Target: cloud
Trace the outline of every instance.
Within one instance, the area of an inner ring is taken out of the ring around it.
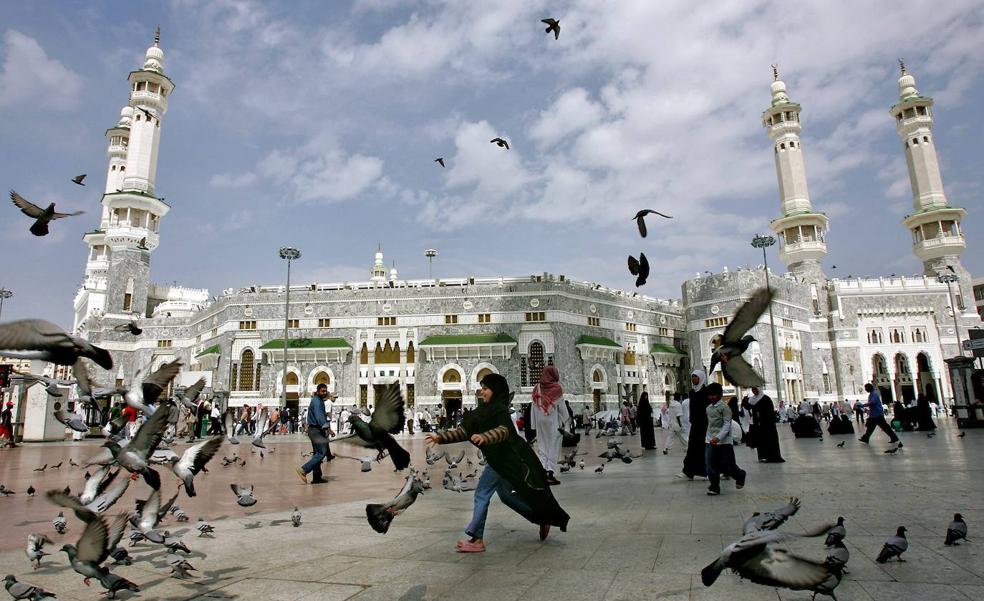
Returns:
[[[4,34],[4,55],[3,64],[0,68],[0,108],[16,106],[37,106],[57,110],[69,110],[76,107],[83,82],[80,77],[57,60],[48,57],[45,51],[35,39],[11,29]]]
[[[211,177],[208,184],[212,187],[230,189],[240,188],[253,185],[258,179],[255,173],[248,172],[236,174],[216,174]]]

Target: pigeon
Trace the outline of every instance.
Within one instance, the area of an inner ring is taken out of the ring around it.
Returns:
[[[186,559],[176,554],[171,553],[166,556],[166,560],[171,569],[171,575],[183,579],[190,576],[189,572],[193,571],[197,571]]]
[[[835,446],[839,448],[844,448],[846,441],[842,441]]]
[[[585,464],[584,460],[581,460],[578,465],[581,470],[583,470],[585,466]]]
[[[79,502],[84,505],[88,505],[112,483],[119,474],[119,470],[111,471],[111,465],[102,466],[86,479],[82,492],[79,496]]]
[[[301,524],[301,513],[296,505],[291,515],[291,521],[293,527],[299,527]]]
[[[224,418],[224,427],[227,439],[230,444],[237,445],[239,442],[235,435],[237,425],[233,416],[233,412],[227,411]]]
[[[165,542],[165,546],[173,553],[175,553],[179,551],[190,555],[190,550],[182,541],[178,540],[179,541],[169,541]]]
[[[637,223],[638,229],[641,237],[645,238],[647,235],[647,228],[645,222],[645,216],[648,214],[655,214],[668,219],[672,219],[672,216],[650,209],[644,209],[637,212],[637,213],[633,218]]]
[[[800,503],[799,499],[791,496],[789,504],[771,511],[762,513],[756,512],[743,524],[743,534],[747,535],[753,532],[760,531],[776,530],[790,518],[797,513],[800,508]]]
[[[33,471],[38,472],[43,472],[47,469],[48,465],[49,464],[45,464],[37,468],[34,468]]]
[[[182,364],[180,360],[175,360],[163,365],[152,373],[144,377],[145,370],[139,370],[134,378],[134,383],[124,396],[127,405],[141,411],[146,415],[150,415],[156,411],[148,406],[155,403],[161,394],[180,371]]]
[[[4,497],[16,494],[17,493],[11,489],[6,488],[3,484],[0,484],[0,496],[4,496]]]
[[[560,29],[559,20],[551,18],[541,19],[541,22],[548,25],[544,32],[548,33],[553,32],[555,36],[555,40],[559,39]]]
[[[142,250],[150,250],[146,243],[147,243],[147,239],[148,238],[144,237],[138,242],[137,247],[137,249]],[[135,332],[136,335],[139,335],[139,332]]]
[[[72,178],[72,182],[76,184],[81,186],[85,186],[84,179],[86,178],[87,174],[81,174]]]
[[[604,470],[605,464],[602,464],[595,468],[595,473],[602,473]]]
[[[488,463],[487,462],[483,453],[480,449],[476,449],[477,453],[477,457],[478,463],[479,465],[484,466]]]
[[[884,544],[876,560],[879,563],[885,563],[892,558],[896,558],[901,562],[905,562],[900,556],[908,549],[908,543],[905,534],[907,531],[905,527],[901,526],[897,530],[896,535],[889,538]]]
[[[26,492],[27,496],[31,497],[35,496],[36,490],[33,486],[34,485],[29,485],[29,486]]]
[[[161,506],[160,489],[155,489],[151,493],[140,509],[139,515],[132,516],[129,520],[132,527],[142,535],[146,539],[153,543],[160,544],[164,544],[165,540],[165,535],[156,529],[161,517]]]
[[[81,465],[74,461],[74,459],[70,457],[69,460],[70,466],[74,468],[75,467],[81,467]]]
[[[138,327],[137,323],[134,321],[129,321],[129,322],[122,324],[117,325],[113,327],[113,331],[120,332],[127,332],[133,335],[138,336],[142,333],[142,329]]]
[[[198,410],[197,401],[206,384],[205,378],[201,376],[195,383],[188,387],[180,394],[175,395],[183,407],[193,412]]]
[[[46,599],[54,599],[55,597],[53,593],[48,592],[41,587],[24,582],[20,582],[12,575],[7,575],[4,579],[4,584],[5,588],[12,598],[16,600],[42,601]]]
[[[465,451],[463,448],[460,453],[456,456],[452,457],[452,456],[446,452],[444,458],[448,465],[448,469],[453,469],[457,468],[459,463],[464,459]]]
[[[207,536],[214,537],[214,527],[209,523],[199,516],[196,528],[199,532],[199,537]]]
[[[425,460],[428,465],[433,465],[442,458],[446,456],[447,452],[443,450],[439,452],[434,452],[429,447],[425,449]]]
[[[144,113],[146,117],[149,121],[153,119],[155,115],[151,112],[144,108],[138,106],[137,108]]]
[[[61,461],[57,464],[50,465],[51,469],[60,469],[60,468],[64,462],[65,461]]]
[[[115,592],[124,589],[140,591],[136,585],[121,577],[111,574],[107,568],[101,565],[109,556],[111,550],[121,538],[126,522],[125,514],[120,516],[110,524],[101,516],[95,516],[86,526],[76,545],[66,544],[60,549],[67,554],[72,567],[78,573],[84,577],[84,584],[89,585],[90,578],[96,578],[105,589],[111,598],[115,597]]]
[[[964,431],[962,431],[958,436],[958,438],[963,438],[966,436],[966,432]]]
[[[254,485],[246,485],[230,484],[231,489],[237,497],[237,504],[243,507],[248,507],[256,504],[257,500],[253,497]]]
[[[348,439],[355,443],[377,449],[378,454],[377,459],[381,459],[387,451],[397,471],[410,466],[411,456],[395,439],[392,435],[401,431],[405,423],[404,408],[405,404],[400,391],[400,385],[397,380],[383,386],[368,424],[356,415],[350,415],[348,420],[351,425],[352,433],[334,440]]]
[[[837,518],[837,524],[828,531],[826,540],[825,541],[825,546],[833,546],[836,542],[841,541],[846,537],[846,529],[844,525],[845,518],[841,516]]]
[[[55,211],[55,203],[50,203],[48,207],[44,209],[28,201],[12,189],[10,190],[10,197],[14,205],[18,207],[22,213],[36,220],[28,230],[35,236],[44,236],[49,233],[49,229],[48,225],[51,221],[67,217],[76,216],[84,213],[84,211],[78,211],[70,213],[60,213]]]
[[[36,375],[29,373],[14,371],[13,373],[22,378],[28,387],[38,383],[43,384],[48,395],[55,397],[62,397],[63,395],[59,388],[60,382],[53,378],[43,375]]]
[[[39,568],[42,557],[50,554],[43,551],[44,544],[52,544],[52,540],[43,534],[38,534],[32,533],[28,535],[27,542],[26,553],[27,557],[32,564],[35,570]]]
[[[77,413],[72,412],[60,407],[60,403],[55,403],[58,407],[53,414],[56,420],[74,431],[82,433],[88,433],[89,429],[83,416]]]
[[[336,453],[333,455],[337,458],[350,459],[358,462],[361,464],[360,471],[364,473],[372,471],[372,465],[373,461],[377,461],[379,460],[372,457],[353,457]]]
[[[117,441],[109,440],[102,445],[108,448],[119,465],[133,474],[141,474],[148,485],[155,489],[160,489],[160,478],[158,473],[149,467],[148,459],[153,453],[163,436],[167,423],[169,410],[161,410],[153,413],[137,430],[130,442],[125,446],[121,446]]]
[[[107,370],[113,367],[112,357],[108,351],[93,345],[86,340],[68,334],[58,326],[47,321],[38,319],[26,319],[9,322],[0,326],[0,356],[23,359],[36,359],[62,365],[73,366],[80,357],[88,358]]]
[[[957,545],[959,540],[967,540],[967,536],[968,530],[967,525],[960,513],[954,513],[953,520],[948,526],[944,545],[948,546]]]
[[[172,472],[182,481],[188,497],[196,497],[193,479],[212,458],[216,454],[224,439],[223,435],[216,435],[185,450],[180,459],[176,456],[170,460]]]
[[[754,530],[726,547],[718,558],[701,571],[702,583],[709,588],[726,568],[731,568],[742,577],[758,584],[795,590],[811,590],[825,581],[830,573],[829,569],[823,564],[793,554],[778,545],[797,536],[772,530]],[[812,537],[821,535],[831,527],[826,524],[802,536]]]
[[[883,452],[886,454],[896,454],[902,451],[902,447],[894,447],[896,448],[887,449]]]
[[[508,151],[510,148],[508,142],[500,137],[497,137],[489,141],[492,143],[496,144],[498,147],[507,149]]]
[[[414,503],[416,499],[424,490],[415,470],[411,469],[403,487],[395,498],[385,504],[366,504],[366,510],[367,520],[375,532],[386,534],[394,518],[402,513]]]
[[[179,509],[173,514],[177,522],[185,522],[189,521],[189,517],[187,515],[184,511]]]
[[[476,488],[468,485],[464,480],[460,473],[457,477],[449,470],[445,472],[443,480],[443,485],[446,490],[459,493],[472,491]]]
[[[446,167],[445,162],[443,157],[439,157],[433,160],[437,163],[443,168]]]
[[[637,276],[635,287],[639,287],[645,284],[650,274],[650,268],[648,260],[644,253],[640,253],[640,257],[637,261],[631,254],[628,258],[628,269],[631,274]]]
[[[58,534],[64,534],[67,529],[67,522],[64,516],[64,512],[60,511],[56,517],[52,519],[52,524],[54,528]]]
[[[833,544],[827,545],[828,549],[828,554],[824,564],[829,567],[843,569],[846,565],[850,557],[850,552],[844,544],[842,539],[837,539]]]
[[[774,295],[771,288],[757,290],[742,306],[736,313],[722,335],[715,336],[712,342],[715,346],[711,360],[709,373],[713,372],[717,364],[721,364],[723,374],[729,383],[745,388],[757,387],[764,384],[764,379],[743,359],[742,354],[755,339],[746,333],[756,324],[760,316],[766,311]]]

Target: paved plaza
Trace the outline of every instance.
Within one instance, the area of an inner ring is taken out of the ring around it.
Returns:
[[[335,460],[327,469],[329,484],[303,487],[291,470],[309,447],[300,436],[270,437],[263,461],[245,444],[224,447],[197,484],[198,498],[177,500],[191,518],[191,523],[163,525],[193,549],[189,560],[200,572],[194,581],[169,578],[163,549],[143,543],[129,549],[136,563],[113,570],[142,586],[139,594],[121,593],[120,598],[164,599],[313,600],[339,601],[453,599],[509,601],[513,599],[636,601],[810,599],[810,593],[759,587],[727,573],[710,589],[700,584],[699,571],[739,534],[742,522],[752,511],[775,508],[798,495],[803,508],[785,527],[794,532],[843,514],[847,519],[850,573],[835,592],[841,601],[984,599],[984,541],[977,543],[975,533],[984,531],[984,472],[975,460],[984,453],[984,432],[970,431],[961,439],[954,424],[944,423],[934,439],[920,433],[904,434],[905,448],[899,455],[884,455],[888,443],[877,433],[869,448],[846,436],[794,441],[783,426],[784,465],[755,464],[751,449],[737,448],[739,463],[749,471],[749,484],[740,492],[725,480],[721,497],[706,497],[705,483],[676,480],[683,452],[678,448],[668,456],[653,451],[631,464],[609,463],[602,475],[594,473],[606,439],[585,440],[586,470],[563,474],[554,494],[572,517],[568,533],[553,532],[545,542],[538,541],[536,529],[494,499],[486,533],[487,553],[463,556],[452,549],[470,515],[473,495],[441,489],[439,465],[429,469],[436,486],[396,520],[386,536],[372,532],[365,519],[364,503],[389,500],[404,480],[385,462],[362,474],[356,461]],[[57,548],[78,538],[82,524],[70,516],[68,533],[57,536],[49,523],[57,509],[40,496],[28,500],[24,489],[81,488],[83,470],[69,468],[68,457],[80,460],[97,450],[98,441],[27,446],[0,452],[0,481],[19,494],[0,499],[1,570],[55,592],[59,599],[99,600],[100,586],[85,587]],[[876,564],[873,557],[899,524],[908,527],[910,546],[905,563]],[[28,531],[45,533],[55,541],[41,569],[32,572],[22,550]],[[951,549],[942,545],[945,528],[955,510],[966,516],[972,542]],[[258,502],[251,510],[235,506],[229,483],[255,483]],[[795,543],[794,550],[820,559],[824,556],[821,538]],[[199,514],[216,526],[215,539],[198,538],[193,526]],[[149,489],[140,481],[116,507],[126,510]],[[222,467],[219,460],[237,450],[246,457],[247,467]],[[423,465],[423,438],[403,438],[418,464]],[[288,517],[295,504],[302,508],[303,526],[292,529]],[[39,475],[32,468],[65,460],[60,470]],[[337,444],[335,452],[355,455],[362,450]],[[174,479],[162,476],[167,496],[174,490]],[[638,439],[625,439],[628,446],[638,453]]]

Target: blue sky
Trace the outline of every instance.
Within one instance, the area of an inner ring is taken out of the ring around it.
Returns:
[[[682,281],[698,272],[760,263],[748,240],[779,214],[772,148],[759,117],[769,103],[770,63],[778,63],[792,99],[803,104],[803,145],[813,206],[831,215],[826,273],[843,276],[921,273],[901,219],[912,206],[902,147],[887,109],[897,100],[898,57],[903,56],[922,93],[936,99],[936,141],[950,203],[967,208],[965,266],[976,275],[984,274],[984,160],[980,99],[984,94],[984,3],[977,1],[852,2],[834,7],[830,2],[690,2],[390,1],[264,3],[245,0],[165,2],[28,2],[0,4],[0,181],[32,200],[88,213],[53,224],[53,235],[36,240],[26,232],[30,222],[8,203],[0,220],[0,284],[17,295],[4,305],[4,320],[38,315],[70,327],[72,299],[83,275],[85,251],[80,235],[97,224],[106,166],[104,129],[113,126],[128,95],[127,73],[139,67],[156,25],[161,24],[166,72],[176,84],[163,125],[157,191],[172,206],[152,260],[152,280],[211,289],[281,282],[285,269],[275,250],[287,242],[302,248],[297,282],[366,280],[377,242],[406,278],[427,277],[426,247],[437,247],[436,277],[524,275],[546,271],[631,290],[624,257],[646,251],[653,273],[646,294],[678,299]],[[649,238],[639,239],[629,218],[642,206],[670,212],[675,220],[651,223]],[[561,19],[560,40],[544,34],[539,18]],[[88,172],[89,187],[73,186],[68,178]],[[506,152],[487,142],[498,135],[511,141]],[[431,161],[445,156],[446,170]]]

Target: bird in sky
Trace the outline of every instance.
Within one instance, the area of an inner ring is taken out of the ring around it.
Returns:
[[[27,200],[13,190],[10,190],[10,197],[14,205],[18,207],[22,213],[36,220],[29,230],[34,236],[46,236],[49,232],[49,223],[54,220],[83,214],[85,211],[78,211],[70,213],[60,213],[55,211],[55,203],[50,203],[47,208],[43,209]]]
[[[443,168],[446,167],[444,158],[443,157],[439,157],[433,160],[437,163]]]
[[[86,178],[87,174],[81,174],[72,178],[72,182],[76,184],[81,186],[85,186],[84,179]]]
[[[559,39],[560,29],[560,21],[553,18],[546,18],[541,20],[541,22],[548,25],[544,32],[549,33],[553,32],[555,36],[555,40]]]
[[[636,287],[644,285],[649,277],[650,271],[649,263],[644,253],[640,253],[640,256],[638,260],[633,256],[629,256],[627,260],[629,272],[633,275],[637,276],[636,283]]]
[[[650,209],[644,209],[637,212],[637,213],[633,218],[637,223],[640,235],[644,238],[647,236],[647,227],[645,221],[645,216],[648,214],[655,214],[668,219],[672,219],[672,216]]]
[[[764,384],[764,380],[742,356],[742,355],[756,338],[746,333],[755,325],[762,314],[766,311],[775,293],[769,288],[764,288],[755,292],[735,314],[722,335],[715,336],[711,344],[715,345],[711,360],[709,373],[713,372],[717,364],[721,364],[723,373],[728,382],[744,388],[758,387]]]
[[[505,140],[500,137],[497,137],[490,140],[490,143],[495,143],[498,147],[507,149],[508,151],[510,148],[509,143]]]
[[[134,335],[139,335],[142,333],[142,329],[138,327],[137,322],[131,321],[126,323],[117,325],[113,327],[113,330],[119,332],[127,332]]]
[[[179,479],[183,485],[188,496],[195,497],[194,478],[216,454],[224,439],[221,434],[207,439],[186,449],[179,459],[176,455],[170,461],[172,471]]]

